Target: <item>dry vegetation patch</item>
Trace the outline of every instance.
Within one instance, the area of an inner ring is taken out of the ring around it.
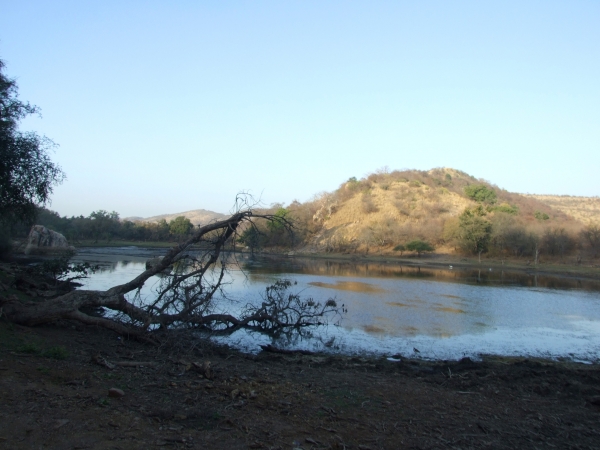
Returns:
[[[557,196],[555,195],[542,195],[526,194],[523,196],[535,199],[555,209],[564,213],[585,224],[592,223],[600,223],[600,197]]]

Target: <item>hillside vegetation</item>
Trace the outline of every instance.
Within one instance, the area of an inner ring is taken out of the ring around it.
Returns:
[[[564,213],[585,224],[594,223],[600,223],[600,197],[582,197],[562,195],[543,195],[525,194],[525,197],[534,198],[550,206],[555,209]]]
[[[571,197],[523,195],[509,192],[481,179],[451,168],[437,168],[427,171],[408,170],[400,171],[380,170],[361,179],[353,177],[344,182],[335,191],[321,193],[304,203],[294,201],[289,205],[275,204],[256,213],[277,216],[275,221],[256,220],[243,231],[237,242],[251,251],[296,251],[306,253],[388,254],[401,256],[406,252],[418,255],[431,252],[510,258],[522,258],[536,264],[542,260],[582,263],[600,257],[600,199]],[[95,211],[88,217],[61,217],[52,211],[40,210],[39,223],[60,232],[73,242],[92,239],[96,242],[115,240],[138,241],[173,241],[185,239],[201,224],[220,218],[221,214],[198,210],[143,219],[136,218],[120,219],[117,212]],[[293,223],[293,233],[284,225]]]
[[[351,178],[333,192],[319,194],[307,203],[294,202],[288,206],[274,205],[270,212],[289,218],[295,222],[298,232],[292,238],[280,230],[261,228],[246,231],[242,241],[252,249],[263,247],[291,247],[306,252],[365,253],[401,254],[405,251],[426,252],[434,248],[438,252],[473,254],[488,254],[501,257],[525,257],[537,263],[540,255],[546,258],[563,259],[572,254],[580,263],[582,256],[596,257],[598,250],[600,233],[595,223],[585,223],[536,197],[511,193],[492,184],[455,169],[438,168],[427,171],[408,170],[402,171],[380,170],[361,179]]]

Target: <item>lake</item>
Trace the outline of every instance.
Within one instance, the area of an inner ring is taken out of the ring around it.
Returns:
[[[361,354],[403,355],[428,359],[458,359],[464,356],[476,358],[483,354],[561,358],[585,362],[597,362],[600,358],[600,282],[490,270],[483,265],[480,270],[437,269],[393,264],[337,261],[306,258],[251,258],[247,255],[237,255],[225,287],[227,298],[221,300],[221,310],[237,314],[246,303],[259,302],[267,286],[282,278],[296,282],[293,291],[322,302],[332,297],[348,311],[340,322],[317,330],[311,339],[280,340],[274,344],[291,348]],[[101,269],[86,280],[82,289],[105,289],[130,280],[145,269],[145,260],[166,251],[127,247],[123,248],[83,248],[75,259],[101,265]],[[274,343],[269,337],[241,330],[228,337],[213,338],[248,352],[257,352],[260,344]],[[149,281],[142,291],[142,297],[151,298],[158,278]]]

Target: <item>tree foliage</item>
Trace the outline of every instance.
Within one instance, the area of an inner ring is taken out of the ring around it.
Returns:
[[[487,252],[491,237],[492,225],[485,217],[487,214],[483,207],[480,205],[472,209],[466,208],[459,217],[459,239],[460,243],[464,249],[476,254],[481,258],[481,253]]]
[[[406,250],[416,252],[418,256],[425,252],[429,252],[434,250],[434,247],[430,244],[428,242],[417,239],[409,242],[406,245]]]
[[[495,191],[482,184],[472,184],[474,185],[469,185],[464,188],[464,192],[471,199],[481,203],[492,204],[496,202],[497,198]]]
[[[172,220],[169,224],[169,229],[170,233],[180,238],[185,236],[190,233],[193,228],[193,225],[189,219],[184,216],[179,216]]]
[[[37,210],[36,205],[41,205],[48,202],[54,186],[64,180],[64,174],[60,167],[53,163],[49,155],[50,151],[55,145],[50,139],[40,136],[33,132],[23,132],[19,130],[19,124],[22,119],[33,114],[39,114],[39,108],[28,103],[24,103],[18,99],[18,88],[15,80],[9,78],[2,72],[4,64],[0,59],[0,222],[5,224],[23,221],[31,223],[34,219]]]

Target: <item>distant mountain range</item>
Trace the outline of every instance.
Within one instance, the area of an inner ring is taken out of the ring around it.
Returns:
[[[134,222],[158,222],[163,219],[169,222],[176,218],[176,217],[183,216],[189,219],[194,225],[205,224],[228,217],[227,215],[203,209],[198,209],[194,210],[170,214],[164,214],[146,218],[138,217],[127,217],[122,220],[128,220]]]

